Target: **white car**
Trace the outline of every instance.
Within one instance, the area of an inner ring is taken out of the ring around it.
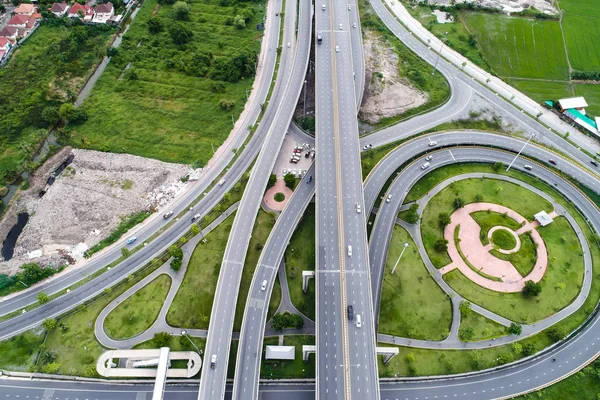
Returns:
[[[360,214],[361,212],[361,207],[360,203],[356,203],[356,212]]]
[[[297,169],[293,169],[292,172],[293,175],[297,175]]]
[[[173,214],[175,212],[171,210],[171,211],[168,212],[163,215],[163,218],[166,219],[170,218]]]
[[[428,156],[424,159],[427,161],[431,161],[432,160],[432,156]]]
[[[422,171],[423,170],[427,169],[430,165],[430,164],[431,163],[428,162],[424,163],[421,167]]]
[[[283,169],[283,175],[286,175],[288,171],[287,169]]]
[[[289,41],[287,44],[288,49],[289,48],[291,47],[291,43]]]
[[[322,4],[322,10],[324,11],[326,9],[326,5],[324,4]]]
[[[357,27],[356,23],[353,23],[353,28],[356,28]]]
[[[385,203],[390,203],[391,199],[392,199],[392,195],[390,194],[389,194],[385,201],[387,202]]]
[[[221,179],[218,183],[219,186],[221,186],[225,183],[225,179]]]
[[[266,287],[268,282],[267,280],[263,280],[261,286],[261,290],[264,291],[266,290]]]
[[[351,6],[349,4],[348,6],[348,10],[351,10]]]
[[[340,22],[339,26],[339,30],[342,30],[343,28],[342,24]]]
[[[335,48],[336,52],[339,52],[340,51],[339,46],[336,46]]]
[[[437,145],[437,141],[431,141],[428,143],[429,147],[433,147]]]

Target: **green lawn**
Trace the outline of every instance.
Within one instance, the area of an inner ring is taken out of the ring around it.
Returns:
[[[205,237],[206,243],[199,242],[192,255],[184,279],[167,314],[167,322],[172,326],[186,328],[207,329],[209,323],[215,291],[218,279],[224,252],[234,218],[235,212],[224,221],[214,230]]]
[[[28,331],[22,334],[13,337],[0,343],[0,368],[12,371],[26,371],[28,366],[33,363],[37,354],[39,348],[43,341],[43,330],[39,329],[35,331]]]
[[[485,289],[469,280],[457,269],[444,275],[444,279],[451,287],[468,300],[502,316],[519,323],[532,323],[540,320],[557,312],[572,302],[579,292],[584,273],[581,249],[574,231],[566,219],[561,217],[548,226],[538,228],[548,250],[549,264],[546,274],[541,282],[543,292],[536,298],[525,298],[519,293],[501,293]]]
[[[593,117],[600,116],[600,85],[594,84],[578,84],[574,84],[575,94],[579,96],[584,96],[589,105],[586,109],[586,112]]]
[[[490,253],[496,257],[511,262],[513,265],[523,277],[527,276],[534,268],[537,257],[537,248],[529,233],[524,233],[519,236],[521,242],[521,246],[517,252],[509,254],[504,254],[494,249]]]
[[[504,250],[511,250],[515,248],[517,244],[515,237],[509,232],[503,229],[500,229],[493,232],[491,237],[493,245],[498,247]]]
[[[526,94],[534,100],[540,103],[547,100],[556,100],[567,97],[572,97],[573,93],[569,84],[568,81],[558,82],[552,82],[535,80],[515,79],[510,79],[510,78],[505,81],[518,90]]]
[[[487,340],[507,335],[506,327],[493,321],[474,311],[471,310],[466,313],[461,311],[461,321],[459,331],[459,337],[464,338],[465,332],[470,332],[470,338],[464,341],[471,342]]]
[[[595,2],[595,12],[586,15],[582,15],[581,10],[574,10],[574,13],[567,12],[563,18],[563,27],[568,50],[569,59],[573,69],[578,70],[598,70],[600,66],[600,32],[597,27],[600,22],[598,14],[598,4]]]
[[[278,344],[277,338],[265,338],[263,349],[263,360],[261,364],[261,378],[266,379],[287,379],[300,378],[307,379],[315,377],[315,356],[311,355],[308,362],[304,362],[302,358],[302,345],[315,345],[315,337],[306,335],[285,335],[283,344],[286,346],[295,346],[295,358],[293,361],[287,360],[265,360],[265,349],[267,344],[274,345]]]
[[[302,291],[302,271],[307,270],[315,271],[315,213],[314,204],[309,204],[301,220],[293,234],[285,253],[286,271],[291,300],[297,309],[306,315],[310,319],[315,320],[315,284],[314,279],[309,280],[308,290],[306,294]]]
[[[237,331],[241,330],[241,326],[248,294],[253,276],[262,250],[275,223],[275,219],[273,215],[260,209],[258,213],[250,241],[246,257],[241,280],[237,301],[234,324],[234,330]]]
[[[117,339],[129,338],[137,335],[148,329],[154,322],[158,316],[171,285],[171,278],[167,275],[160,275],[147,285],[128,298],[110,313],[105,320],[104,325],[107,334],[111,337]]]
[[[70,97],[76,95],[85,82],[85,78],[100,60],[108,38],[115,31],[110,28],[104,31],[98,27],[77,27],[83,40],[71,43],[71,37],[74,27],[40,26],[11,57],[10,61],[0,69],[0,131],[2,135],[0,142],[0,186],[12,181],[18,173],[27,168],[39,143],[46,138],[48,129],[56,120],[58,107]],[[53,111],[56,115],[50,119],[48,111]]]
[[[550,213],[553,209],[551,203],[539,196],[513,183],[487,178],[462,180],[451,184],[431,199],[427,204],[423,213],[421,224],[422,236],[425,248],[433,264],[439,269],[451,262],[447,252],[437,252],[434,248],[434,243],[438,240],[443,238],[443,231],[439,223],[438,214],[445,213],[451,214],[454,210],[453,203],[456,198],[462,198],[468,204],[476,201],[476,196],[481,196],[483,201],[502,205],[510,208],[529,220],[533,220],[533,215],[542,209]],[[429,182],[429,174],[422,178]]]
[[[449,298],[438,285],[429,273],[419,254],[418,250],[413,240],[405,229],[395,225],[388,254],[383,279],[379,321],[379,332],[396,336],[427,340],[441,340],[448,336],[452,320],[452,306]],[[404,247],[404,243],[410,243],[392,276],[390,273],[397,261],[401,251]]]
[[[81,125],[70,127],[72,146],[144,156],[171,162],[204,164],[212,155],[212,145],[216,148],[226,139],[232,128],[232,118],[236,119],[243,109],[246,98],[246,90],[250,90],[253,82],[255,63],[260,48],[262,32],[255,29],[256,24],[264,19],[264,7],[262,3],[244,3],[221,7],[219,0],[192,0],[189,21],[173,21],[173,6],[166,4],[157,7],[157,0],[143,1],[141,9],[125,37],[119,51],[100,78],[90,96],[83,105],[89,116],[89,120]],[[168,31],[177,25],[182,25],[193,33],[190,43],[179,45],[175,44]],[[148,31],[147,22],[151,17],[161,22],[164,28],[161,32],[153,34]],[[232,19],[239,14],[247,14],[246,28],[241,29],[233,26]],[[123,73],[129,62],[132,68]],[[227,100],[222,106],[220,100]]]
[[[516,231],[520,228],[521,225],[511,218],[506,215],[491,211],[480,211],[469,214],[477,223],[481,227],[480,236],[481,242],[485,245],[489,243],[488,236],[488,232],[492,227],[497,226],[504,226]]]

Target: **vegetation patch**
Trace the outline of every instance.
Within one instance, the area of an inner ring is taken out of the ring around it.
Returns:
[[[285,253],[286,272],[288,281],[288,285],[292,302],[296,308],[310,319],[315,321],[315,279],[309,279],[308,290],[306,294],[302,290],[302,271],[306,270],[315,271],[315,211],[314,204],[309,204],[301,220],[293,234]]]
[[[464,302],[460,304],[461,320],[459,331],[459,337],[461,341],[470,342],[488,340],[506,335],[507,333],[506,327],[481,315],[470,308],[470,303]]]
[[[511,250],[515,248],[517,244],[515,237],[508,231],[504,229],[496,229],[492,234],[492,244],[497,247],[504,250]]]
[[[285,195],[283,193],[279,192],[274,195],[274,200],[278,202],[283,202],[285,199]]]
[[[448,336],[452,320],[452,306],[449,298],[431,276],[420,256],[416,245],[406,230],[395,224],[390,244],[383,276],[379,323],[379,332],[396,336],[427,340],[442,340]],[[404,242],[409,244],[397,265],[396,264],[401,252],[404,248]],[[396,265],[394,274],[390,273]]]
[[[506,215],[488,210],[484,211],[479,211],[469,214],[478,224],[481,228],[480,235],[481,242],[485,245],[489,243],[488,236],[488,231],[495,226],[504,226],[516,231],[522,226],[519,223]]]
[[[171,284],[171,278],[165,274],[159,276],[147,285],[122,302],[119,306],[109,313],[104,322],[104,328],[109,336],[116,339],[123,339],[135,336],[150,328],[158,316],[168,292]]]
[[[157,8],[157,0],[146,0],[143,4],[119,48],[83,106],[89,117],[83,125],[69,126],[70,144],[76,147],[144,156],[171,162],[204,165],[212,155],[212,147],[220,146],[232,130],[232,123],[243,110],[247,95],[246,91],[251,89],[263,32],[254,28],[256,24],[263,21],[265,11],[262,3],[209,0],[193,0],[185,4],[163,4]],[[188,10],[182,13],[177,9],[182,7]]]
[[[508,261],[512,264],[523,277],[527,276],[533,269],[537,260],[537,248],[529,232],[525,232],[519,236],[521,244],[519,249],[517,252],[509,254],[503,254],[493,248],[490,252],[491,254],[500,259]]]
[[[0,358],[0,368],[12,371],[26,371],[28,366],[34,363],[40,347],[44,340],[44,336],[39,329],[36,331],[28,331],[22,334],[13,337],[0,343],[0,354],[3,354]]]
[[[148,217],[151,215],[151,212],[144,211],[140,211],[140,212],[132,214],[123,218],[119,225],[109,236],[102,240],[98,243],[90,248],[85,254],[87,258],[91,257],[95,253],[116,242],[126,233],[133,227],[144,221]]]

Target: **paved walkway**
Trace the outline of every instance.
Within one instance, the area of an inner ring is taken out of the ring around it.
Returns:
[[[470,203],[455,211],[451,216],[451,222],[445,227],[444,237],[448,242],[448,254],[453,262],[439,270],[442,275],[457,268],[470,280],[485,288],[499,292],[510,293],[522,291],[526,281],[531,280],[538,283],[543,277],[547,269],[548,261],[547,249],[541,236],[536,229],[538,225],[537,221],[530,223],[522,216],[509,208],[497,204],[483,203]],[[510,261],[500,259],[489,252],[494,248],[492,243],[485,245],[481,242],[480,236],[481,228],[470,214],[479,211],[490,211],[505,215],[523,226],[516,232],[504,227],[493,227],[488,233],[488,238],[497,228],[509,230],[517,240],[517,250],[520,243],[519,234],[529,232],[536,247],[537,255],[535,266],[527,276],[523,277]],[[493,280],[473,270],[461,256],[460,251],[472,266],[478,269],[484,274],[500,279],[500,281]],[[457,228],[459,229],[458,235],[459,243],[455,242],[454,236]]]
[[[287,204],[293,193],[291,189],[287,187],[283,179],[282,178],[278,178],[274,186],[273,186],[266,191],[263,201],[268,208],[274,211],[282,211]],[[274,196],[278,193],[283,193],[285,197],[284,201],[279,202],[274,199]]]
[[[583,250],[585,274],[581,290],[576,299],[570,304],[555,314],[537,323],[522,326],[522,332],[520,336],[510,335],[491,340],[464,343],[458,339],[456,326],[460,325],[456,321],[460,315],[458,307],[462,301],[467,301],[451,288],[442,278],[440,271],[434,267],[425,251],[420,230],[420,225],[411,225],[397,219],[397,223],[405,227],[416,244],[422,259],[431,275],[441,288],[449,295],[453,305],[453,322],[450,336],[442,341],[428,341],[397,337],[390,335],[378,334],[378,341],[384,343],[412,347],[432,349],[482,349],[511,343],[536,334],[553,325],[577,311],[582,306],[589,294],[591,287],[592,262],[589,248],[585,238],[571,214],[544,192],[530,185],[516,179],[502,175],[479,173],[469,173],[452,177],[439,184],[431,190],[417,202],[421,214],[429,200],[442,190],[454,182],[466,179],[481,178],[487,178],[501,180],[517,184],[539,195],[552,203],[556,213],[564,216],[575,230]],[[511,321],[477,305],[472,303],[472,310],[504,326],[510,326]]]

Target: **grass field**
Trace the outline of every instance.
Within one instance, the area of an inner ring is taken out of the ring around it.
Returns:
[[[554,314],[572,302],[579,292],[584,273],[581,249],[574,231],[566,219],[561,217],[556,219],[552,224],[538,229],[547,247],[549,262],[548,270],[541,282],[542,292],[537,298],[526,298],[520,293],[501,293],[485,289],[469,280],[458,270],[451,271],[443,276],[444,280],[456,291],[470,301],[513,321],[521,323],[532,323]]]
[[[509,232],[500,228],[492,233],[492,244],[504,250],[512,250],[517,244],[515,237]]]
[[[579,96],[584,96],[589,105],[586,109],[586,111],[589,115],[596,116],[600,117],[600,85],[592,84],[574,84],[575,94]]]
[[[146,0],[124,39],[117,56],[113,58],[83,106],[90,118],[82,125],[71,127],[72,138],[70,144],[79,147],[144,156],[171,162],[204,164],[212,155],[212,144],[216,148],[225,140],[232,128],[232,120],[238,117],[245,105],[246,93],[252,86],[256,56],[259,52],[262,33],[253,27],[264,18],[263,3],[241,3],[235,6],[220,6],[217,0],[194,0],[190,2],[191,8],[189,21],[179,22],[173,20],[172,5],[157,5],[157,0]],[[168,32],[175,24],[189,29],[193,35],[189,43],[176,45]],[[230,22],[238,14],[253,15],[246,20],[247,28],[238,29]],[[153,34],[148,31],[147,22],[152,17],[161,22],[164,27],[161,32]],[[221,105],[221,99],[234,103]],[[124,74],[127,64],[131,62],[131,68]]]
[[[503,326],[493,321],[474,311],[471,310],[466,313],[461,311],[461,322],[459,330],[459,337],[463,337],[465,331],[471,332],[470,339],[464,341],[471,342],[487,340],[507,335],[506,327]]]
[[[451,262],[447,252],[437,252],[434,248],[434,243],[439,239],[443,239],[443,231],[439,223],[438,214],[446,212],[451,215],[454,210],[453,203],[456,198],[461,197],[467,204],[475,202],[476,195],[482,196],[482,201],[503,205],[510,208],[529,220],[533,220],[533,215],[540,210],[551,212],[553,208],[551,203],[537,195],[512,183],[491,179],[466,179],[451,184],[431,199],[427,204],[424,210],[421,222],[422,236],[425,248],[433,264],[439,269]],[[427,175],[423,178],[428,180]]]
[[[598,4],[596,1],[594,12],[583,16],[582,9],[575,9],[572,14],[568,10],[563,17],[563,26],[568,52],[569,60],[573,69],[578,70],[598,70],[600,67],[600,31],[598,27],[600,20],[598,13]],[[576,3],[585,3],[585,1]]]
[[[206,237],[206,243],[199,243],[193,253],[186,271],[186,275],[179,289],[167,314],[167,321],[171,326],[187,328],[207,329],[209,323],[215,291],[221,266],[223,255],[235,214],[233,214],[224,221]]]
[[[449,333],[452,320],[452,305],[448,297],[431,276],[421,258],[414,242],[406,230],[396,225],[393,232],[387,257],[382,287],[379,322],[379,332],[396,336],[427,340],[443,340]],[[403,248],[405,242],[410,243],[393,275],[390,274]]]
[[[8,64],[0,69],[0,130],[2,137],[0,141],[0,185],[12,181],[18,173],[27,168],[39,143],[46,138],[48,129],[57,119],[58,107],[72,96],[76,96],[84,83],[84,79],[100,60],[107,40],[114,30],[102,31],[98,28],[82,28],[87,34],[87,39],[69,48],[71,28],[56,26],[40,26],[12,56]],[[53,112],[56,117],[49,117]]]
[[[286,271],[291,300],[297,309],[306,315],[310,319],[315,320],[315,286],[314,279],[309,280],[308,290],[306,294],[302,291],[302,270],[315,270],[315,213],[314,204],[309,204],[297,228],[294,232],[285,253]]]
[[[510,254],[504,254],[494,249],[490,253],[496,257],[503,260],[510,261],[513,265],[523,277],[527,276],[534,268],[537,257],[537,248],[529,233],[520,234],[521,246],[517,252]]]
[[[481,227],[480,236],[481,242],[485,245],[489,243],[488,236],[488,232],[492,227],[497,226],[504,226],[514,230],[520,229],[520,224],[511,218],[503,214],[495,212],[489,211],[479,211],[469,214],[477,223]]]
[[[499,15],[471,12],[467,12],[461,15],[467,29],[475,36],[484,56],[495,72],[502,77],[512,77],[558,79],[568,79],[568,65],[558,21],[546,21],[507,17]]]
[[[0,368],[12,371],[26,371],[28,366],[34,362],[39,348],[43,341],[43,330],[39,329],[36,331],[28,331],[22,334],[13,337],[0,343]]]
[[[167,275],[160,275],[147,285],[128,298],[110,313],[109,313],[104,322],[104,328],[109,336],[116,339],[121,339],[133,337],[141,333],[150,327],[154,322],[158,316],[168,292],[171,284],[171,278]]]
[[[266,338],[263,348],[263,360],[261,364],[261,378],[266,379],[272,379],[315,378],[315,356],[311,355],[308,362],[304,362],[302,358],[302,345],[315,345],[315,337],[306,335],[285,335],[283,344],[286,346],[295,346],[295,358],[293,361],[289,360],[265,360],[264,353],[266,344],[277,345],[278,341],[277,338]]]

